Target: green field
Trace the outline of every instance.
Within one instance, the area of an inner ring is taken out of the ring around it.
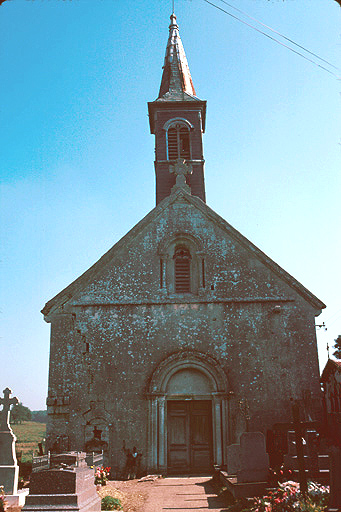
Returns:
[[[16,446],[16,450],[17,454],[22,453],[22,460],[23,462],[32,460],[32,455],[37,455],[38,451],[38,443],[43,441],[45,437],[46,433],[46,424],[30,421],[26,421],[21,424],[11,425],[12,430],[17,438]]]

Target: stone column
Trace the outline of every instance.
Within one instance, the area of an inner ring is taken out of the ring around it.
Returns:
[[[149,455],[150,453],[149,462],[149,471],[157,469],[157,465],[158,461],[157,459],[158,449],[157,442],[158,422],[157,397],[151,397],[149,404],[150,411],[149,418]]]
[[[217,465],[222,466],[222,438],[221,423],[222,419],[221,412],[222,398],[218,395],[213,395],[213,427],[214,439],[213,437],[214,443],[214,460]]]
[[[166,254],[160,254],[160,263],[161,267],[160,272],[160,279],[161,281],[160,286],[162,290],[166,292],[167,290],[167,259],[168,255]]]
[[[158,467],[159,471],[163,472],[166,468],[166,441],[165,418],[165,407],[166,401],[165,397],[158,397],[158,422],[159,426],[158,431],[158,448],[159,446]]]
[[[229,423],[228,408],[228,401],[226,397],[223,397],[222,400],[222,465],[226,465],[227,463],[227,454],[226,450],[229,443],[229,431],[228,427]]]
[[[198,259],[198,275],[199,279],[198,280],[199,290],[203,291],[206,287],[205,278],[206,271],[205,266],[205,256],[204,252],[200,251],[199,250],[196,254]]]

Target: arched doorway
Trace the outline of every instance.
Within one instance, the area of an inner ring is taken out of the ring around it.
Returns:
[[[187,351],[183,351],[172,355],[165,359],[154,372],[151,379],[148,396],[149,400],[149,431],[148,442],[149,468],[168,473],[193,472],[205,472],[212,468],[213,464],[224,464],[224,449],[227,445],[228,427],[227,408],[228,388],[227,377],[216,360],[206,354]]]

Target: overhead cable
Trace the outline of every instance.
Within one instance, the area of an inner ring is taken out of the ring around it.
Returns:
[[[339,68],[338,68],[328,61],[324,59],[318,55],[312,52],[303,46],[297,43],[293,40],[284,35],[267,25],[243,11],[229,3],[224,0],[219,0],[223,3],[246,16],[256,22],[268,29],[272,32],[278,35],[296,46],[302,49],[306,52],[312,55],[337,70],[339,70]]]
[[[220,7],[208,0],[203,0],[212,6],[244,24],[256,31],[276,42],[282,46],[288,49],[292,52],[300,56],[304,59],[319,67],[324,70],[338,79],[340,79],[340,77],[330,70],[294,49],[288,46],[277,39],[262,31],[231,13]]]

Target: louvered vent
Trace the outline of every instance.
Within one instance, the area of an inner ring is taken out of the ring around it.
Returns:
[[[188,248],[180,247],[175,250],[174,256],[175,264],[175,293],[190,293],[190,261],[191,257]]]
[[[168,131],[168,159],[171,160],[176,160],[178,157],[178,149],[177,132],[176,128],[170,128]]]
[[[190,136],[188,128],[178,124],[173,126],[168,129],[168,160],[175,160],[178,158],[190,159]]]
[[[189,136],[189,132],[187,128],[183,127],[180,130],[179,134],[180,144],[180,154],[179,156],[185,159],[190,159],[190,151]]]

